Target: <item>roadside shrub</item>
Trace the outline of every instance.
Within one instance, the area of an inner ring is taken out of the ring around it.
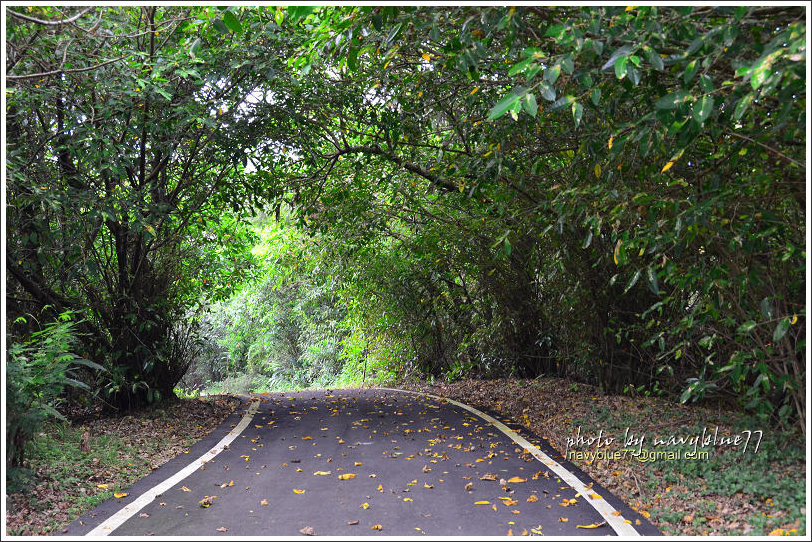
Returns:
[[[68,311],[59,315],[57,320],[43,325],[42,329],[31,334],[31,338],[23,342],[15,342],[8,346],[6,366],[6,443],[6,471],[22,468],[25,461],[25,451],[29,442],[40,430],[44,421],[50,417],[65,420],[64,416],[57,410],[61,401],[61,397],[67,386],[88,389],[87,384],[77,379],[77,371],[82,367],[104,370],[101,366],[83,358],[74,353],[77,340],[75,313]]]

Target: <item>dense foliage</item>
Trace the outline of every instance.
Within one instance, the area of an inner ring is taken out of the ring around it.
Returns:
[[[357,379],[367,357],[392,374],[463,376],[469,374],[568,375],[596,382],[609,391],[669,392],[685,401],[722,396],[786,422],[804,420],[806,59],[804,10],[790,7],[359,7],[71,8],[58,15],[51,7],[9,17],[8,155],[10,316],[46,305],[87,311],[88,353],[111,370],[115,402],[121,405],[149,389],[166,391],[178,381],[194,351],[176,355],[171,348],[190,310],[228,297],[243,281],[256,237],[239,219],[244,208],[261,208],[298,231],[272,240],[254,281],[204,319],[210,349],[196,385],[246,372],[289,386]],[[54,26],[35,21],[73,15],[76,21]]]

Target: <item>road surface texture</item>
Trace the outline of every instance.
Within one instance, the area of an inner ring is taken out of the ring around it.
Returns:
[[[375,389],[348,389],[278,393],[254,396],[219,428],[190,450],[124,491],[128,495],[105,502],[70,525],[65,535],[192,536],[300,536],[304,534],[343,536],[495,536],[531,534],[556,535],[659,535],[659,530],[563,458],[544,441],[502,424],[511,422],[442,398],[397,390]]]

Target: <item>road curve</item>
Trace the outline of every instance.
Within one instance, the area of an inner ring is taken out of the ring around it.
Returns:
[[[343,536],[496,536],[529,534],[595,536],[620,534],[623,538],[660,534],[656,527],[563,458],[544,441],[520,430],[505,419],[447,399],[398,390],[380,389],[346,389],[277,393],[255,396],[187,454],[183,454],[127,489],[126,497],[105,502],[68,526],[65,536],[297,536],[304,534]]]

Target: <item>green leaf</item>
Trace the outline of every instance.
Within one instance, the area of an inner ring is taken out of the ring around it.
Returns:
[[[567,27],[564,25],[555,25],[550,27],[549,27],[545,33],[545,37],[553,37],[558,38],[563,34]]]
[[[580,124],[583,114],[583,105],[577,102],[573,103],[571,108],[573,117],[576,127]]]
[[[706,74],[702,74],[700,77],[699,82],[700,87],[703,92],[708,93],[713,90],[713,81],[711,77]]]
[[[751,332],[756,326],[756,322],[751,320],[743,323],[737,329],[737,334],[745,334]]]
[[[790,319],[787,317],[783,317],[779,322],[774,331],[773,337],[773,341],[776,342],[780,341],[784,336],[789,328],[790,324]]]
[[[508,72],[508,76],[512,76],[525,71],[528,67],[534,60],[533,58],[528,58],[513,65]]]
[[[316,6],[292,6],[287,8],[288,13],[292,22],[296,22],[298,20],[307,16],[315,11]]]
[[[357,65],[358,47],[351,46],[348,52],[347,57],[347,64],[348,68],[352,71],[357,71]]]
[[[750,82],[753,89],[756,90],[768,79],[771,74],[771,66],[769,62],[763,61],[758,66],[753,69]]]
[[[574,63],[571,56],[568,55],[561,60],[560,63],[561,68],[564,72],[568,74],[572,74],[574,70]]]
[[[522,102],[522,106],[525,111],[533,117],[536,117],[538,110],[538,105],[535,97],[533,93],[528,93],[525,98]]]
[[[544,73],[544,80],[552,84],[554,84],[558,78],[561,72],[561,67],[557,64],[550,68],[546,69]]]
[[[648,267],[646,275],[647,275],[647,279],[648,285],[650,289],[654,294],[659,296],[660,294],[658,283],[657,273],[652,267]]]
[[[561,109],[566,106],[569,105],[575,101],[574,97],[571,95],[567,95],[560,98],[553,103],[550,107],[550,111],[555,111]]]
[[[631,63],[629,62],[626,67],[626,74],[633,85],[637,86],[640,82],[641,78],[641,71]]]
[[[661,97],[655,101],[655,106],[657,109],[666,110],[674,109],[680,104],[686,101],[690,98],[690,94],[683,90],[680,90]]]
[[[734,121],[738,121],[743,116],[747,109],[754,99],[754,95],[751,93],[746,95],[741,98],[736,106],[732,117]]]
[[[509,240],[510,239],[505,238],[503,246],[506,257],[510,257],[512,250],[512,246]]]
[[[641,275],[641,271],[637,270],[630,279],[627,284],[625,288],[623,293],[625,294],[626,293],[636,284],[639,279]]]
[[[620,48],[613,52],[608,61],[602,66],[601,70],[603,71],[608,69],[615,65],[618,58],[628,56],[633,50],[632,46],[627,45]],[[600,42],[594,42],[597,43],[602,43]]]
[[[539,89],[543,98],[549,101],[554,101],[556,98],[556,91],[554,87],[545,81],[539,85]]]
[[[595,88],[591,91],[590,98],[590,99],[593,104],[593,105],[598,106],[600,102],[601,96],[601,89],[599,88]]]
[[[690,82],[693,78],[697,72],[699,67],[699,63],[698,60],[694,60],[690,62],[683,73],[683,80],[686,84]]]
[[[514,94],[510,94],[501,100],[494,106],[490,110],[487,120],[491,121],[500,118],[517,104],[521,98]]]
[[[695,122],[701,126],[703,125],[705,121],[710,115],[713,109],[714,104],[714,100],[712,96],[706,95],[701,97],[698,101],[693,104],[692,117]]]
[[[223,34],[225,34],[229,33],[229,29],[221,19],[216,19],[213,23],[214,28],[219,32]]]
[[[765,297],[762,301],[760,305],[761,310],[762,314],[765,318],[769,320],[773,318],[773,310],[768,298]]]
[[[664,71],[664,64],[662,59],[657,52],[652,47],[646,46],[643,51],[647,61],[655,70],[660,71]]]
[[[223,15],[223,20],[226,26],[232,31],[236,33],[242,33],[242,28],[241,24],[234,14],[230,11],[226,11]]]
[[[196,57],[200,50],[202,46],[202,43],[200,38],[196,38],[192,43],[189,50],[190,54],[192,57]]]
[[[625,56],[621,56],[617,58],[617,59],[614,65],[615,74],[617,79],[623,79],[626,75],[626,65],[629,58]]]

